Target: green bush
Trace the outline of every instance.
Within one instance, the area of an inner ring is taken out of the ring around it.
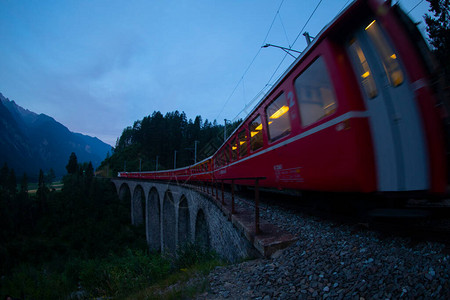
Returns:
[[[122,296],[143,288],[155,282],[164,278],[169,274],[170,268],[170,262],[158,254],[149,254],[139,250],[128,250],[125,256],[111,256],[105,259],[99,259],[87,261],[82,264],[80,274],[81,285],[91,297],[111,296],[115,297]]]
[[[27,265],[20,265],[14,269],[13,273],[9,276],[5,276],[2,280],[0,285],[1,287],[2,293],[7,293],[16,297],[22,297],[25,299],[65,299],[74,288],[74,285],[63,275],[52,272],[45,268],[40,269]]]
[[[195,243],[187,243],[177,248],[176,255],[174,262],[174,267],[177,269],[181,269],[186,268],[205,262],[213,260],[218,260],[219,258],[215,252],[205,248]]]

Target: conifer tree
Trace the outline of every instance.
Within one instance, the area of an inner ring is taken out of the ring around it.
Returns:
[[[40,169],[39,175],[38,188],[36,194],[37,201],[40,214],[41,213],[43,213],[46,209],[47,203],[47,196],[49,192],[49,191],[45,183],[45,178],[42,169]]]
[[[73,151],[70,156],[68,164],[66,167],[68,174],[76,174],[78,170],[78,166],[77,157],[75,153]]]
[[[24,172],[21,182],[20,190],[21,194],[28,194],[28,180],[26,172],[25,174]]]
[[[13,169],[11,169],[8,177],[7,184],[7,189],[8,189],[10,194],[13,195],[15,195],[17,191],[17,181],[15,173]]]
[[[425,17],[425,21],[427,25],[427,31],[429,35],[431,45],[433,46],[435,55],[438,60],[440,65],[443,69],[446,76],[447,84],[450,83],[450,0],[427,0],[430,5],[430,10],[433,14],[433,16],[426,14]]]
[[[8,177],[9,171],[9,169],[6,162],[5,162],[3,166],[0,170],[0,187],[6,188],[7,184]]]

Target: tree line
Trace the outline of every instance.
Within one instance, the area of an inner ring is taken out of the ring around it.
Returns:
[[[117,197],[115,189],[110,182],[95,177],[93,168],[91,163],[78,163],[76,156],[73,152],[66,167],[68,173],[62,178],[63,186],[60,192],[49,188],[43,172],[40,172],[39,181],[36,193],[29,193],[25,174],[18,188],[14,178],[14,170],[7,170],[7,165],[1,169],[0,184],[0,258],[0,275],[6,275],[18,265],[24,263],[37,264],[59,258],[73,257],[88,258],[99,255],[105,255],[111,251],[117,250],[125,245],[132,245],[136,243],[137,236],[130,230],[129,203],[121,203]],[[146,240],[141,235],[139,239]]]
[[[113,154],[105,159],[99,168],[103,172],[114,176],[120,171],[147,171],[162,170],[182,167],[194,164],[212,155],[222,144],[224,140],[224,125],[219,125],[215,119],[212,123],[207,119],[203,121],[201,116],[196,116],[194,120],[188,119],[185,113],[177,111],[167,113],[163,116],[161,112],[156,111],[151,115],[147,116],[124,129],[121,135],[117,140]],[[241,120],[233,122],[228,122],[226,129],[228,135],[238,126]]]

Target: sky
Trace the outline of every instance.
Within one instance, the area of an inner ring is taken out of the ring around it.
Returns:
[[[294,60],[278,48],[260,48],[267,43],[302,50],[307,46],[302,31],[308,31],[313,37],[351,1],[347,0],[232,0],[225,1],[205,0],[130,0],[124,1],[76,0],[0,0],[0,93],[24,108],[53,117],[72,131],[94,136],[113,146],[125,127],[157,111],[165,113],[177,110],[184,111],[189,119],[200,115],[211,122],[216,119],[218,123],[245,117],[261,97],[261,93],[268,89]],[[419,0],[399,0],[400,5],[414,21],[423,23],[418,27],[425,33],[423,16],[429,9],[428,1]]]

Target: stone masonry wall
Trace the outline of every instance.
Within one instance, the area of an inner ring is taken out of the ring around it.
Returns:
[[[125,179],[112,179],[120,198],[125,201],[131,200],[131,221],[137,225],[141,219],[145,223],[147,242],[150,249],[174,252],[176,247],[188,240],[193,242],[199,239],[206,243],[220,255],[231,262],[235,262],[247,258],[257,256],[257,252],[247,239],[239,232],[210,198],[203,194],[189,188],[173,184]],[[198,226],[197,217],[203,213],[206,225]],[[123,192],[128,189],[131,199],[127,199],[127,194]],[[145,205],[140,205],[141,199],[145,199]]]

